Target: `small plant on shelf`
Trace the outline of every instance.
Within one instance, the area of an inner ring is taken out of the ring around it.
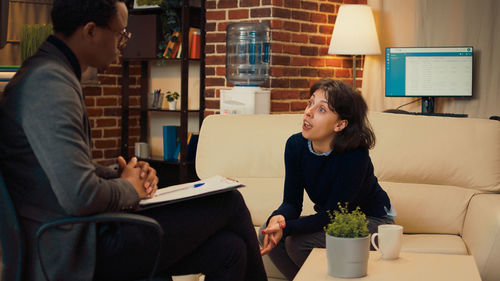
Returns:
[[[177,100],[179,97],[179,96],[178,92],[174,92],[168,91],[166,93],[166,98],[168,102],[172,102]]]
[[[324,227],[325,232],[329,235],[337,237],[350,238],[354,238],[365,237],[369,235],[369,231],[367,227],[368,221],[365,214],[361,211],[359,205],[355,210],[351,212],[348,211],[348,204],[346,201],[345,206],[342,206],[339,201],[338,206],[338,210],[334,210],[334,215],[327,211],[330,218],[330,223]]]

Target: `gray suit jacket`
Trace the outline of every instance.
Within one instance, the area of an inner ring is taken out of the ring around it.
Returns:
[[[25,62],[6,88],[4,96],[0,104],[0,167],[4,174],[7,186],[11,193],[26,234],[27,250],[26,269],[27,280],[43,280],[38,262],[34,255],[32,243],[35,232],[40,223],[55,218],[69,215],[82,216],[105,212],[132,209],[137,205],[139,198],[132,185],[127,181],[118,177],[116,172],[93,163],[91,151],[90,129],[81,86],[69,62],[61,51],[49,42],[45,42],[37,53]],[[43,241],[42,254],[52,280],[91,280],[95,266],[96,240],[96,226],[92,225],[86,228],[77,225],[49,232]]]

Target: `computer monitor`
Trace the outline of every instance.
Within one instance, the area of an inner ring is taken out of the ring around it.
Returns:
[[[434,97],[472,97],[473,57],[473,46],[464,46],[462,47],[387,47],[385,59],[386,71],[385,97],[422,97],[422,112],[431,114],[434,110]]]

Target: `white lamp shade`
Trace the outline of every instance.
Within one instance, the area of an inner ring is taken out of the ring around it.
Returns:
[[[334,27],[330,44],[328,54],[349,55],[371,55],[380,54],[380,48],[372,11],[370,7],[366,5],[354,4],[345,4],[340,6]]]

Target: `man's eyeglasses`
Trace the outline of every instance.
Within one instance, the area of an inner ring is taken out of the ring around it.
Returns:
[[[123,49],[126,45],[126,44],[131,37],[133,35],[125,29],[123,29],[120,33],[119,31],[120,40],[119,38],[118,47],[119,49]]]

